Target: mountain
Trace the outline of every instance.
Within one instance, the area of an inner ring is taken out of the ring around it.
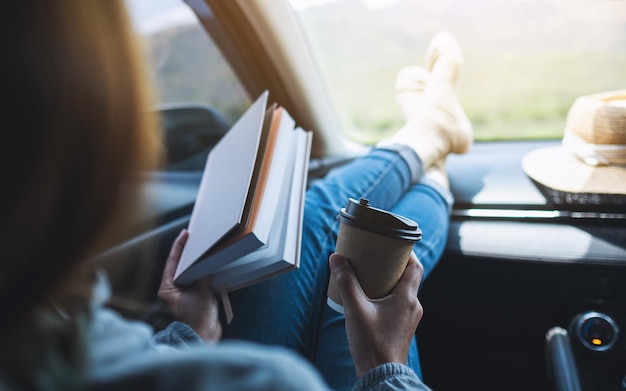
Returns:
[[[167,29],[144,37],[144,45],[149,63],[153,72],[152,78],[156,87],[159,102],[200,102],[210,104],[222,112],[227,119],[233,122],[243,113],[250,103],[246,95],[229,66],[204,30],[198,25],[184,25]]]

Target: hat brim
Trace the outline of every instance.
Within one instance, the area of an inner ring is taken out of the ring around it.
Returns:
[[[537,183],[552,189],[563,192],[572,193],[603,194],[614,195],[626,195],[626,167],[612,166],[592,166],[585,163],[560,146],[537,149],[528,153],[522,161],[522,166],[526,174]]]

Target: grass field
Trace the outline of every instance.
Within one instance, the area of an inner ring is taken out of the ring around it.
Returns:
[[[626,64],[626,54],[617,55],[597,54],[590,58],[579,53],[526,53],[510,54],[501,57],[470,52],[466,54],[466,64],[462,78],[460,99],[475,129],[476,138],[482,140],[557,138],[562,136],[568,110],[577,97],[586,94],[626,87],[623,76]],[[343,126],[351,137],[370,144],[402,126],[403,120],[394,100],[393,84],[398,67],[392,67],[380,67],[351,73],[351,79],[363,79],[362,83],[349,83],[344,80],[350,72],[348,68],[343,76],[338,67],[334,67],[334,75],[328,73],[328,88]]]

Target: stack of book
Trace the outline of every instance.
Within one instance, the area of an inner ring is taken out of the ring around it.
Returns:
[[[302,236],[303,210],[312,137],[311,133],[295,126],[295,122],[286,110],[274,104],[268,107],[268,92],[264,92],[223,137],[209,153],[188,229],[189,233],[175,276],[176,285],[186,286],[201,278],[210,276],[214,291],[221,293],[235,290],[298,267],[300,258],[300,245]]]

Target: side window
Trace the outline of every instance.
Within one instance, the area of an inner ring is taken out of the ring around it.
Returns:
[[[142,41],[152,82],[156,95],[155,99],[163,128],[167,147],[167,170],[184,171],[202,169],[208,152],[212,146],[249,105],[249,100],[242,86],[226,61],[197,20],[196,16],[182,0],[126,0],[134,28]]]

